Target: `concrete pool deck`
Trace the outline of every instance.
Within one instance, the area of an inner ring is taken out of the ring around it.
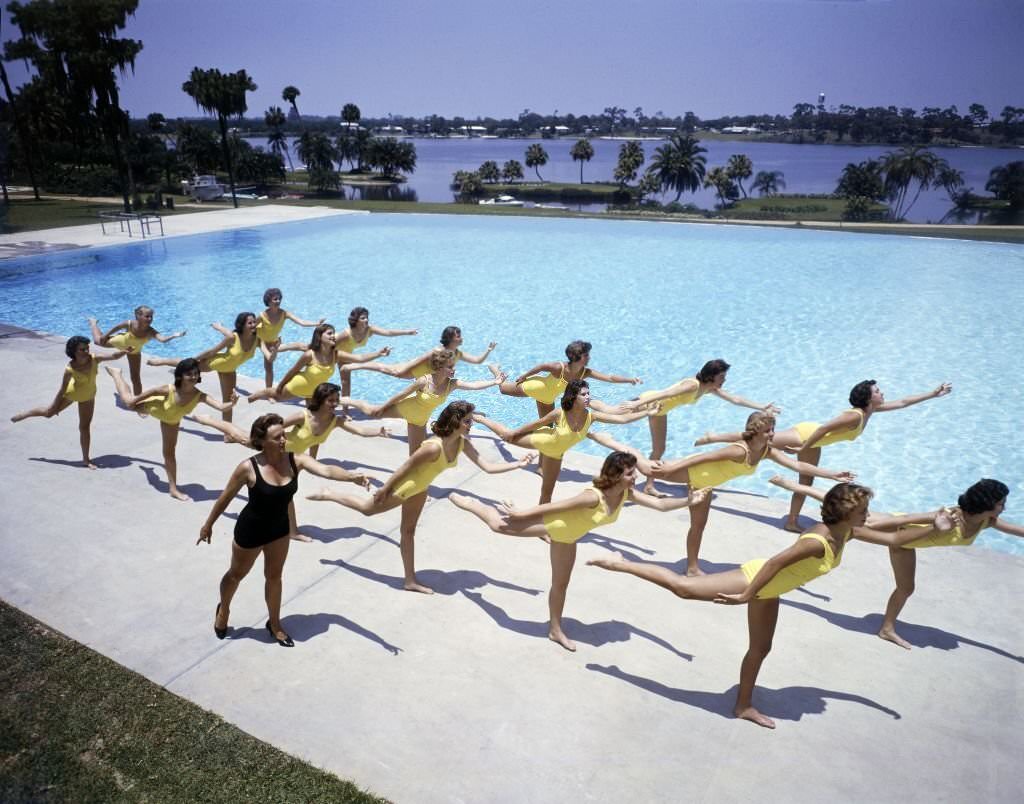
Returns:
[[[268,205],[220,208],[207,211],[163,216],[164,238],[192,235],[246,227],[351,214],[370,214],[362,211],[336,209],[320,206]],[[139,232],[133,229],[134,236],[130,236],[128,231],[121,231],[117,224],[108,222],[103,228],[98,220],[93,224],[47,229],[4,235],[0,235],[0,260],[76,249],[107,246],[133,242],[144,242]],[[158,227],[153,227],[155,234],[145,237],[146,241],[161,239]]]
[[[91,450],[99,471],[80,469],[75,408],[51,420],[8,421],[12,412],[52,400],[64,364],[63,339],[7,328],[0,331],[0,371],[18,380],[0,389],[5,522],[0,596],[27,613],[280,748],[398,802],[727,801],[1019,801],[1024,638],[1021,581],[1024,559],[979,548],[921,551],[917,592],[906,607],[901,633],[916,647],[908,653],[874,636],[892,580],[885,549],[852,543],[838,571],[786,597],[773,650],[762,670],[754,701],[779,724],[769,732],[730,715],[747,629],[744,609],[681,601],[655,586],[584,565],[609,549],[677,566],[688,515],[631,508],[614,524],[582,540],[565,611],[567,631],[580,648],[569,654],[546,639],[548,558],[541,541],[497,536],[442,498],[451,490],[532,504],[540,484],[532,471],[488,476],[466,460],[440,477],[421,519],[416,543],[420,578],[438,591],[431,597],[401,592],[397,510],[369,520],[333,504],[297,499],[298,515],[314,543],[293,543],[285,573],[284,625],[297,642],[294,650],[279,648],[267,636],[259,566],[241,586],[233,606],[231,638],[218,642],[211,630],[219,578],[227,567],[236,501],[216,527],[212,546],[195,544],[198,530],[234,465],[251,453],[186,420],[178,444],[179,481],[195,502],[176,502],[167,495],[157,424],[116,407],[111,380],[101,371]],[[717,495],[704,543],[705,568],[713,571],[778,551],[793,540],[777,526],[784,507],[776,500],[724,490]],[[383,479],[407,454],[404,440],[362,439],[340,433],[325,444],[320,458]],[[569,453],[557,497],[574,493],[597,469],[599,458]],[[259,413],[290,407],[242,403],[235,418],[244,427]],[[144,367],[145,387],[169,382],[167,370]],[[476,440],[486,458],[498,455],[495,441]],[[303,476],[300,494],[325,483]],[[469,397],[485,409],[489,391]],[[523,421],[534,408],[523,399]]]

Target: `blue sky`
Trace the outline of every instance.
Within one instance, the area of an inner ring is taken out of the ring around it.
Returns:
[[[704,118],[733,113],[790,113],[795,102],[813,102],[825,91],[827,105],[959,106],[981,102],[995,115],[1006,105],[1024,106],[1024,66],[1020,46],[1024,25],[1024,2],[1017,0],[565,0],[499,2],[487,0],[144,0],[124,33],[145,43],[134,73],[122,80],[122,103],[136,118],[158,110],[170,117],[197,114],[181,87],[193,66],[248,70],[260,88],[249,96],[250,114],[260,114],[271,104],[282,105],[280,90],[289,83],[301,89],[300,112],[337,115],[344,102],[355,102],[366,115],[515,116],[525,108],[542,113],[598,113],[609,105],[679,116],[689,110]],[[15,86],[26,77],[21,64],[7,65]],[[5,39],[14,32],[5,20]]]

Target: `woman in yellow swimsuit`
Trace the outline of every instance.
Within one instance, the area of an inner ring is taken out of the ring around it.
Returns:
[[[589,342],[576,340],[565,347],[566,362],[557,361],[538,364],[511,382],[502,381],[498,388],[502,394],[517,397],[530,397],[536,401],[539,418],[545,416],[554,410],[554,403],[563,393],[569,382],[576,380],[592,379],[612,383],[637,385],[643,382],[640,378],[608,374],[588,368],[592,346]],[[594,400],[594,410],[606,412],[622,412],[621,408],[614,408]],[[498,377],[500,366],[491,366],[492,373]]]
[[[456,326],[448,326],[441,332],[440,345],[406,362],[391,364],[378,362],[348,363],[342,368],[343,373],[361,370],[370,370],[405,379],[414,379],[431,373],[430,360],[435,353],[446,349],[455,352],[457,362],[462,361],[473,364],[482,364],[498,344],[492,341],[481,355],[470,355],[461,350],[463,339],[461,329]]]
[[[404,571],[404,586],[406,590],[431,594],[433,590],[417,581],[415,574],[415,537],[416,527],[427,498],[427,492],[434,479],[442,472],[455,466],[461,452],[484,471],[491,474],[503,473],[528,465],[534,456],[529,454],[514,462],[495,463],[484,460],[468,437],[473,421],[474,405],[464,401],[449,403],[431,426],[434,437],[426,440],[384,483],[371,497],[345,495],[325,489],[308,496],[310,500],[331,501],[353,509],[367,516],[373,516],[401,506],[400,549]]]
[[[771,558],[748,561],[736,569],[695,577],[679,574],[654,563],[628,561],[616,552],[613,557],[589,560],[588,564],[608,570],[629,574],[661,586],[681,598],[735,605],[747,603],[749,644],[741,665],[739,687],[734,711],[735,716],[768,728],[775,728],[775,722],[754,708],[752,697],[759,669],[771,649],[778,616],[780,596],[829,572],[840,564],[845,543],[852,538],[875,544],[899,547],[926,532],[907,528],[890,533],[864,527],[872,491],[866,487],[842,482],[829,490],[821,507],[822,524],[816,525],[800,536],[793,545]],[[946,514],[935,517],[933,528],[947,530],[954,524]]]
[[[738,477],[753,474],[762,459],[767,458],[786,468],[804,475],[822,477],[837,480],[852,480],[854,476],[848,472],[839,472],[820,468],[813,464],[795,460],[775,448],[775,417],[769,413],[755,412],[748,417],[745,428],[735,443],[723,448],[656,465],[652,469],[652,476],[663,481],[686,484],[689,490],[704,488],[712,489]],[[698,561],[702,536],[708,520],[711,499],[708,495],[702,503],[691,508],[690,525],[686,540],[687,574],[693,576],[702,574]]]
[[[153,417],[160,422],[161,427],[163,459],[168,478],[170,497],[187,502],[191,498],[179,490],[177,483],[176,445],[181,420],[195,409],[198,403],[202,402],[221,412],[227,412],[236,404],[238,397],[234,391],[226,402],[219,402],[198,389],[197,385],[201,379],[200,362],[195,358],[186,358],[175,366],[173,384],[151,388],[137,395],[132,394],[119,369],[105,367],[114,381],[118,396],[125,407]]]
[[[607,456],[598,475],[593,481],[591,487],[573,497],[518,511],[505,504],[489,506],[472,497],[455,493],[449,495],[450,502],[475,515],[496,533],[514,536],[534,536],[550,542],[551,586],[548,597],[549,611],[549,638],[571,652],[576,650],[576,644],[563,632],[561,620],[568,586],[576,557],[576,542],[588,532],[602,525],[615,522],[625,504],[631,501],[643,507],[661,511],[678,510],[698,503],[708,491],[697,491],[691,499],[681,498],[659,499],[633,488],[636,478],[637,456],[616,450]]]
[[[957,524],[951,530],[924,535],[900,546],[888,548],[896,586],[888,600],[882,624],[878,636],[908,650],[912,646],[895,631],[897,618],[915,589],[916,563],[916,550],[925,548],[948,546],[971,546],[982,529],[991,527],[1005,534],[1024,537],[1024,527],[1000,519],[1010,490],[1003,482],[992,479],[982,479],[971,486],[958,498],[957,506],[924,513],[908,514],[871,514],[868,519],[868,525],[875,530],[891,531],[901,527],[922,528],[941,513],[951,514]],[[820,490],[774,477],[770,482],[792,492],[821,499],[825,496]]]
[[[140,305],[134,309],[134,321],[128,320],[121,322],[104,333],[100,329],[96,318],[88,318],[94,345],[123,350],[127,353],[130,376],[134,393],[138,394],[142,391],[141,370],[141,355],[144,345],[152,339],[160,343],[165,343],[185,335],[186,330],[164,336],[153,328],[154,310],[148,306]]]
[[[249,403],[260,400],[268,399],[280,402],[296,397],[309,398],[320,384],[328,381],[334,373],[335,367],[334,359],[336,338],[334,326],[326,322],[316,325],[308,347],[275,388],[266,388],[252,393],[248,398]]]
[[[33,417],[51,418],[58,415],[73,403],[78,403],[80,444],[83,464],[88,469],[97,469],[90,459],[91,427],[97,390],[96,379],[99,363],[119,359],[127,353],[121,350],[105,355],[91,355],[89,349],[89,339],[82,336],[73,336],[66,341],[65,354],[71,359],[64,370],[61,383],[56,396],[49,405],[37,407],[16,414],[10,418],[14,423]]]
[[[219,323],[211,324],[213,328],[224,336],[219,343],[195,356],[202,372],[217,371],[222,395],[222,401],[226,403],[236,395],[237,369],[253,357],[259,343],[256,333],[257,319],[253,312],[241,312],[236,317],[233,330],[228,330]],[[180,361],[173,358],[148,359],[147,364],[154,366],[176,366]],[[231,422],[233,405],[222,408],[224,421]]]
[[[358,354],[356,350],[366,345],[370,337],[374,335],[385,337],[408,336],[419,334],[417,329],[386,329],[369,324],[369,310],[364,307],[354,307],[348,317],[348,328],[338,335],[336,345],[336,359],[341,376],[342,395],[346,397],[351,394],[351,373],[344,368],[350,364],[368,362],[390,354],[390,347],[383,347],[375,352]]]
[[[820,459],[821,448],[842,441],[852,441],[859,437],[873,414],[902,409],[924,401],[944,396],[952,391],[951,383],[943,383],[932,391],[887,403],[875,380],[865,380],[855,385],[851,390],[849,397],[851,408],[823,424],[815,422],[802,422],[777,433],[773,440],[773,446],[796,454],[801,462],[816,465]],[[789,513],[784,525],[785,529],[795,533],[800,531],[798,519],[804,500],[804,494],[794,494],[791,500]],[[719,434],[709,433],[695,441],[696,446],[717,442],[731,442],[737,440],[732,433]],[[812,485],[813,475],[802,473],[799,480],[802,485]]]
[[[314,327],[325,322],[323,318],[318,321],[306,321],[281,308],[283,293],[279,288],[268,288],[263,295],[263,302],[267,307],[259,316],[256,332],[264,360],[265,378],[265,385],[268,389],[274,386],[274,362],[281,343],[280,333],[286,321],[289,320],[301,327]]]
[[[587,437],[612,450],[635,452],[604,433],[590,433],[591,423],[626,424],[643,418],[647,413],[615,414],[591,409],[592,404],[589,385],[586,381],[576,379],[569,382],[560,401],[560,408],[514,430],[489,418],[477,415],[476,420],[511,445],[537,450],[541,454],[540,465],[542,480],[539,504],[549,503],[560,472],[564,454]],[[642,457],[638,456],[641,472],[651,472],[651,467]]]
[[[723,359],[713,359],[705,363],[695,377],[686,378],[665,389],[641,393],[639,398],[624,405],[629,410],[647,409],[652,445],[649,460],[656,461],[663,457],[666,445],[668,413],[677,407],[695,404],[708,393],[735,405],[778,415],[782,410],[772,403],[761,404],[723,390],[730,365]],[[644,489],[646,493],[657,494],[653,478],[648,478]]]
[[[430,357],[432,373],[416,380],[384,403],[377,406],[364,400],[341,398],[342,406],[352,406],[371,418],[403,418],[407,421],[409,455],[414,454],[426,437],[426,425],[433,411],[444,403],[451,392],[457,389],[466,390],[481,390],[500,384],[500,379],[467,382],[454,378],[456,354],[450,350],[441,350]]]

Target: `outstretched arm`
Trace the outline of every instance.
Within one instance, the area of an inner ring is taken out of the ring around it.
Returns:
[[[581,508],[593,508],[599,501],[599,493],[591,487],[574,496],[534,506],[522,510],[510,508],[507,504],[499,504],[498,509],[511,525],[520,525],[532,520],[536,520],[550,514],[557,514]]]
[[[490,474],[503,473],[527,466],[536,458],[536,453],[528,453],[521,458],[510,462],[491,462],[482,458],[475,446],[467,439],[463,440],[463,451],[470,460],[484,471]]]
[[[507,374],[501,373],[489,380],[469,381],[456,380],[453,388],[467,390],[481,390],[499,385],[507,379]]]
[[[385,329],[372,325],[368,328],[372,334],[388,337],[401,336],[409,336],[418,334],[418,329]]]
[[[862,420],[862,416],[853,411],[847,411],[827,422],[821,425],[807,438],[799,448],[812,447],[820,440],[830,433],[836,431],[844,431],[854,429]]]
[[[648,415],[646,411],[641,411],[630,413],[613,414],[601,411],[595,410],[591,412],[593,420],[598,422],[612,424],[624,424],[629,423],[643,419]]]
[[[817,539],[798,539],[795,543],[785,550],[765,561],[765,562],[743,592],[736,594],[719,593],[715,599],[715,603],[732,604],[743,604],[748,603],[755,598],[757,594],[777,573],[785,567],[810,557],[823,558],[825,553],[825,547]]]
[[[372,361],[385,356],[389,355],[391,351],[390,347],[385,346],[375,352],[363,353],[353,353],[340,350],[336,350],[336,359],[341,363],[363,363]]]
[[[232,409],[239,400],[239,396],[237,392],[233,391],[231,396],[227,402],[222,402],[211,397],[204,393],[201,393],[200,401],[209,406],[219,411],[223,412]]]
[[[436,442],[426,441],[415,452],[404,461],[373,495],[375,501],[383,500],[390,495],[393,489],[398,485],[417,467],[436,459],[442,448]]]
[[[715,395],[734,405],[761,411],[778,416],[782,410],[771,402],[765,404],[754,402],[738,395],[729,392],[721,388],[710,391]]]
[[[892,547],[900,547],[912,541],[929,536],[934,532],[947,532],[957,525],[956,519],[958,515],[945,509],[941,509],[933,515],[932,526],[923,528],[919,527],[907,527],[899,528],[894,531],[885,531],[879,530],[874,527],[854,527],[852,531],[853,538],[875,544]]]
[[[590,431],[586,437],[611,450],[628,453],[637,459],[637,468],[643,475],[648,475],[652,472],[652,467],[651,463],[643,453],[629,445],[618,441],[607,433]]]
[[[358,436],[367,438],[378,437],[388,438],[392,435],[390,429],[384,426],[365,428],[354,425],[346,415],[338,415],[336,418],[337,426],[346,431]]]
[[[311,364],[314,358],[312,350],[306,350],[300,357],[280,380],[275,389],[275,393],[279,395],[285,390],[285,386],[307,366]]]
[[[131,322],[127,320],[114,326],[104,334],[102,339],[104,340],[121,331],[128,330],[130,327]]]
[[[586,378],[612,383],[637,385],[643,383],[640,377],[628,377],[620,375],[608,374],[588,368],[585,373]]]
[[[906,397],[902,399],[884,403],[877,408],[877,412],[884,412],[901,409],[932,399],[947,395],[952,392],[952,387],[951,383],[945,382],[933,390],[927,393]]]
[[[462,353],[461,358],[465,362],[473,364],[480,364],[484,362],[490,354],[497,346],[497,342],[490,342],[487,347],[484,353],[480,355],[471,355],[465,352]]]
[[[200,529],[200,534],[196,544],[204,541],[210,544],[212,536],[212,528],[219,516],[224,512],[231,501],[250,478],[255,482],[255,478],[251,476],[252,470],[250,464],[247,460],[237,466],[230,477],[226,487],[215,502],[206,520]]]
[[[799,474],[809,475],[845,482],[850,482],[855,479],[855,475],[847,471],[836,471],[821,467],[805,462],[792,459],[777,448],[771,448],[766,456],[776,463]]]
[[[322,318],[317,321],[309,321],[299,318],[288,311],[284,311],[285,318],[302,327],[315,327],[324,322],[327,319]]]
[[[206,350],[195,356],[195,359],[201,362],[210,358],[217,354],[221,351],[227,349],[234,343],[234,332],[229,332],[217,345]]]
[[[228,329],[219,322],[215,322],[211,324],[211,328],[212,328],[224,336],[229,337],[233,335],[233,331]]]
[[[646,393],[645,398],[630,401],[624,404],[632,409],[648,408],[652,408],[659,402],[681,394],[693,391],[699,384],[695,378],[690,377],[682,380],[664,389]]]
[[[297,468],[308,471],[312,474],[332,480],[346,482],[352,482],[368,490],[370,486],[370,480],[362,473],[349,471],[335,466],[331,466],[321,463],[307,454],[303,453],[293,455]]]
[[[562,364],[559,362],[549,362],[536,365],[516,378],[514,382],[517,386],[522,383],[527,379],[543,372],[551,373],[552,374],[561,370]]]
[[[380,405],[376,407],[376,414],[369,415],[375,415],[395,405],[424,386],[428,377],[422,377],[411,383],[402,390]]]
[[[158,332],[154,332],[154,339],[160,343],[166,343],[178,338],[185,336],[187,334],[187,330],[183,330],[176,333],[172,333],[168,335],[162,335]]]
[[[711,492],[711,488],[703,488],[699,489],[693,489],[688,497],[671,497],[659,498],[634,489],[631,493],[633,501],[639,506],[663,512],[681,509],[700,504]]]
[[[118,350],[109,354],[99,355],[93,355],[93,359],[99,362],[103,362],[116,360],[131,352],[133,350],[127,349],[125,350]]]
[[[1019,525],[997,518],[990,526],[1003,533],[1020,537],[1024,537],[1024,526]]]

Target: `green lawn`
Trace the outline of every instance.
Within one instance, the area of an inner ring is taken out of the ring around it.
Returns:
[[[12,196],[10,205],[6,208],[6,216],[0,219],[0,233],[17,233],[43,229],[90,224],[99,224],[98,213],[102,211],[109,212],[118,212],[122,210],[121,204],[98,200],[94,201],[83,201],[61,198],[44,198],[37,201],[31,197]],[[164,216],[192,212],[203,211],[199,208],[188,207],[173,210],[161,209],[158,213]]]
[[[731,207],[720,212],[721,216],[726,218],[776,220],[830,221],[835,222],[843,220],[843,213],[847,205],[847,199],[827,197],[787,195],[783,196],[748,198],[739,200]],[[874,209],[880,213],[884,213],[886,209],[885,205],[877,204]]]
[[[109,802],[366,802],[382,801],[245,733],[216,716],[171,693],[97,653],[65,637],[0,601],[0,639],[6,650],[0,670],[0,801]]]

